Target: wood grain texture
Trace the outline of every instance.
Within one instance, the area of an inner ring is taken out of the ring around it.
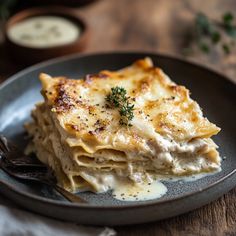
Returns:
[[[185,44],[184,36],[187,30],[192,27],[195,13],[201,11],[205,13],[212,18],[216,19],[221,17],[224,12],[229,11],[236,12],[236,0],[141,0],[101,0],[96,3],[79,9],[78,12],[88,23],[91,30],[91,37],[88,45],[87,52],[96,52],[116,50],[144,50],[152,52],[158,52],[181,56],[183,48]],[[134,226],[116,227],[118,235],[125,236],[158,235],[171,236],[214,235],[219,236],[228,235],[236,235],[236,188],[216,201],[195,211],[176,217],[158,222]],[[188,59],[205,65],[225,74],[232,80],[236,82],[236,51],[227,56],[224,55],[217,49],[207,56],[199,53]],[[7,58],[7,54],[3,44],[0,47],[0,81],[2,81],[12,74],[18,71],[22,66],[12,64]]]

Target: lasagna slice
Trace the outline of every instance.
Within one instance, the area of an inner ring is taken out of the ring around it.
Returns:
[[[52,77],[46,74],[41,74],[40,79],[42,83],[42,94],[44,98],[44,102],[37,104],[32,113],[33,121],[25,126],[33,140],[27,150],[35,152],[40,161],[51,167],[54,171],[59,185],[70,191],[89,190],[96,192],[102,192],[112,189],[117,179],[121,181],[130,181],[134,183],[141,183],[147,181],[151,181],[158,176],[186,176],[201,173],[212,172],[220,169],[221,161],[216,145],[210,137],[216,135],[221,129],[204,117],[198,104],[190,98],[189,92],[185,87],[177,85],[159,68],[153,66],[151,59],[146,58],[137,61],[129,67],[116,71],[103,70],[97,74],[89,75],[82,79],[76,80],[63,77]],[[108,97],[117,87],[125,93],[125,98],[133,115],[129,117],[129,123],[121,123],[121,118],[125,113],[108,103]]]

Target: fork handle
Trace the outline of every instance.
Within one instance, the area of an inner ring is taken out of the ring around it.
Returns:
[[[68,191],[56,185],[53,185],[53,188],[58,192],[69,201],[75,203],[87,203],[87,201],[86,201],[75,194],[71,193]]]

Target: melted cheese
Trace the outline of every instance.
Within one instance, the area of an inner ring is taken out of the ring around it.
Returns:
[[[181,176],[214,171],[220,168],[220,157],[216,150],[217,146],[209,137],[218,133],[220,129],[205,118],[198,104],[189,97],[189,92],[185,87],[176,85],[161,69],[154,67],[150,58],[138,61],[126,68],[114,72],[105,70],[95,75],[88,75],[80,80],[74,80],[63,77],[54,77],[44,74],[39,75],[42,83],[42,93],[46,102],[38,104],[33,112],[34,121],[26,126],[27,130],[33,137],[33,149],[40,160],[49,165],[55,170],[60,185],[73,191],[84,188],[97,192],[103,192],[116,187],[114,181],[108,181],[111,175],[115,178],[122,178],[137,184],[142,184],[152,181],[155,175],[166,175]],[[116,86],[124,87],[134,106],[134,117],[131,122],[132,126],[123,126],[119,124],[120,115],[117,109],[111,109],[106,106],[106,95]],[[42,150],[48,150],[50,157],[45,157]]]

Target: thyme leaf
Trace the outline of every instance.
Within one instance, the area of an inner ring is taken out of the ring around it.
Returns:
[[[134,108],[134,104],[132,104],[129,102],[129,98],[126,91],[123,87],[119,87],[117,86],[111,88],[111,92],[106,96],[106,99],[108,107],[113,108],[117,108],[119,109],[119,113],[121,117],[119,123],[122,125],[131,126],[130,122],[133,118],[134,116],[133,112]]]

